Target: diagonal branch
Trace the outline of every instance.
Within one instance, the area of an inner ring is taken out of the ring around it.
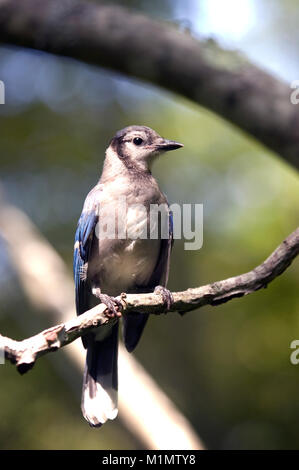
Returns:
[[[0,0],[0,42],[32,48],[80,60],[92,64],[109,68],[124,74],[142,79],[186,97],[215,112],[252,135],[265,145],[299,168],[298,150],[299,144],[299,107],[291,103],[290,98],[291,90],[290,86],[251,63],[236,52],[223,50],[212,40],[200,40],[167,25],[117,6],[100,5],[80,0]]]
[[[168,312],[178,311],[184,313],[206,305],[218,305],[234,298],[249,294],[267,286],[271,281],[284,272],[299,253],[299,227],[287,237],[263,263],[247,273],[200,287],[187,289],[186,291],[173,293],[174,302]],[[38,357],[61,348],[87,333],[103,324],[113,320],[107,316],[105,304],[99,304],[78,317],[48,329],[28,339],[21,341],[16,341],[0,335],[0,347],[4,350],[6,358],[16,365],[21,374],[32,368]],[[123,315],[128,314],[133,311],[144,313],[157,314],[166,313],[162,298],[159,294],[122,294],[119,298],[123,305]]]

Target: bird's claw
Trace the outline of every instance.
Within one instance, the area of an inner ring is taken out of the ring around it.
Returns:
[[[99,294],[98,298],[99,298],[100,302],[106,305],[107,307],[107,313],[106,313],[109,318],[121,317],[121,312],[123,307],[121,302],[116,298],[105,294]]]
[[[156,286],[155,290],[154,288],[154,293],[160,295],[161,295],[163,302],[167,310],[171,310],[170,309],[174,302],[173,296],[171,292],[166,288],[162,286]]]

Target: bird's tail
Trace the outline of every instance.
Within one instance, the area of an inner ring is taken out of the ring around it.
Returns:
[[[118,346],[118,322],[111,327],[111,325],[103,326],[100,329],[101,338],[97,339],[94,335],[88,335],[87,352],[83,383],[81,407],[83,415],[91,426],[100,426],[109,419],[114,419],[118,414],[117,403],[118,375],[117,372]]]

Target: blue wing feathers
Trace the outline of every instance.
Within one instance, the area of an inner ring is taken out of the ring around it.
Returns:
[[[79,220],[75,236],[74,258],[73,267],[75,284],[76,300],[76,305],[77,315],[81,314],[88,309],[87,300],[87,293],[86,280],[84,274],[84,270],[86,270],[88,261],[89,253],[93,237],[94,231],[98,218],[95,211],[85,213],[83,212]]]

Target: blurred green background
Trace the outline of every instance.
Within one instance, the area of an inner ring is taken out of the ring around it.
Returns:
[[[235,128],[203,109],[175,95],[118,75],[73,61],[37,52],[2,46],[0,50],[0,78],[6,84],[6,104],[0,107],[1,154],[0,159],[0,188],[6,199],[26,212],[67,263],[71,273],[74,232],[86,193],[98,180],[106,146],[116,131],[130,124],[140,124],[152,127],[165,137],[183,142],[184,150],[164,156],[155,164],[154,172],[170,202],[204,203],[204,244],[200,251],[184,251],[182,242],[176,241],[173,252],[169,288],[178,291],[246,272],[264,260],[270,253],[298,224],[298,176],[295,170]],[[295,263],[265,290],[217,307],[206,307],[182,317],[177,314],[151,318],[136,353],[137,357],[191,422],[209,449],[299,449],[299,366],[290,365],[290,341],[299,338],[299,299],[298,294],[299,262]],[[109,423],[99,430],[90,429],[80,414],[80,380],[69,365],[69,377],[59,369],[59,361],[66,361],[61,350],[55,357],[41,359],[30,373],[21,377],[11,365],[0,366],[0,449],[133,449],[141,446],[122,425],[120,419]],[[186,29],[196,36],[216,37],[224,47],[241,49],[253,61],[289,82],[299,78],[298,43],[299,6],[295,0],[240,0],[136,1],[112,2],[132,7],[157,18],[176,23],[178,28]],[[28,335],[16,319],[16,315],[33,319],[36,326],[32,334],[39,331],[38,312],[34,312],[21,291],[3,243],[0,238],[0,330],[2,334],[20,339]]]

